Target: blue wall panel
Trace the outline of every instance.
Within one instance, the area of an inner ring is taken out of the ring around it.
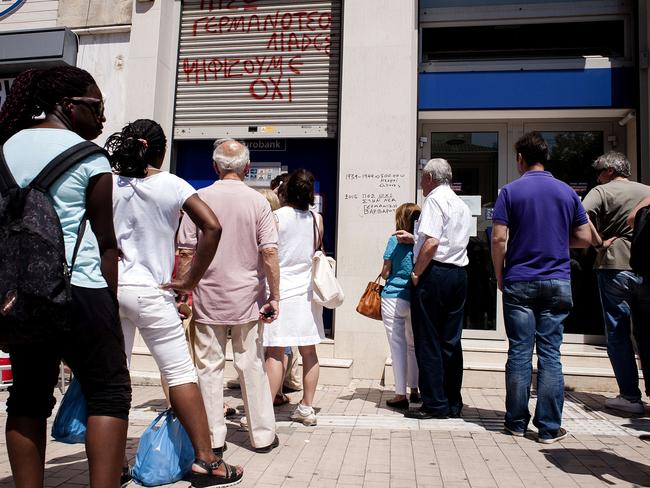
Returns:
[[[596,69],[529,71],[455,72],[429,73],[419,73],[419,97],[418,106],[420,110],[489,109],[586,108],[622,108],[633,107],[633,70],[629,68],[616,68],[612,69]]]

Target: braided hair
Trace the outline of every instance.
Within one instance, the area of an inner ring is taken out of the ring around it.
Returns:
[[[116,174],[123,176],[141,178],[147,176],[147,167],[164,153],[166,145],[166,137],[162,128],[157,122],[149,119],[139,119],[123,127],[121,132],[114,133],[106,140],[105,147],[110,155],[110,163]]]
[[[14,81],[6,101],[0,111],[0,144],[4,144],[14,134],[33,125],[33,119],[42,113],[49,114],[65,97],[80,97],[85,95],[89,87],[97,84],[92,76],[85,70],[71,66],[59,66],[46,69],[29,69],[19,74]]]

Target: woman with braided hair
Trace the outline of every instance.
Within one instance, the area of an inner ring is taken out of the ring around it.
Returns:
[[[86,449],[90,471],[89,485],[94,488],[113,488],[119,486],[127,432],[131,390],[116,299],[118,250],[113,227],[111,168],[106,156],[95,153],[70,168],[50,186],[48,191],[62,226],[67,259],[70,266],[81,222],[85,215],[93,228],[85,231],[72,269],[71,286],[72,303],[70,329],[53,341],[11,346],[10,353],[14,381],[7,402],[6,441],[14,482],[17,488],[43,486],[47,420],[56,401],[52,393],[57,382],[60,360],[65,359],[79,382],[87,402]],[[90,73],[75,67],[64,66],[41,70],[29,70],[18,75],[0,114],[0,140],[8,167],[18,185],[24,188],[55,156],[85,140],[92,140],[101,133],[105,121],[102,95]]]
[[[110,136],[106,143],[114,171],[113,206],[114,222],[118,245],[122,253],[119,265],[118,294],[122,327],[125,339],[125,350],[130,362],[136,327],[151,352],[169,388],[169,398],[172,408],[187,431],[193,445],[196,457],[190,477],[193,486],[198,487],[234,485],[240,481],[243,473],[241,467],[226,465],[222,459],[224,447],[212,449],[209,427],[202,397],[197,384],[197,375],[187,344],[181,319],[176,308],[174,290],[188,292],[194,289],[212,261],[220,239],[221,227],[214,213],[198,196],[195,189],[182,179],[161,169],[166,149],[166,137],[160,125],[149,119],[139,119],[125,126],[121,131]],[[175,255],[175,235],[180,219],[181,211],[185,211],[201,232],[196,253],[188,271],[180,279],[172,280]]]

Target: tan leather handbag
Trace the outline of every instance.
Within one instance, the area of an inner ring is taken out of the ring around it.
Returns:
[[[381,309],[381,293],[383,289],[383,285],[380,284],[381,275],[379,275],[374,282],[369,282],[356,308],[357,312],[367,317],[377,320],[382,320]]]

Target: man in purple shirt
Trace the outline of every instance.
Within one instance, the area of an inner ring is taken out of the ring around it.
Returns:
[[[532,380],[532,357],[534,345],[537,344],[538,366],[537,404],[533,423],[539,430],[538,442],[549,444],[567,437],[567,431],[561,427],[564,383],[560,354],[563,332],[563,320],[567,317],[572,306],[569,255],[569,247],[586,247],[591,244],[591,233],[586,214],[578,196],[568,185],[556,179],[543,168],[548,156],[548,146],[539,133],[531,132],[520,138],[515,145],[518,172],[523,176],[502,188],[494,208],[492,239],[492,258],[499,288],[503,293],[504,320],[509,343],[508,359],[506,366],[506,401],[505,432],[515,436],[524,436],[530,419],[528,405]]]

